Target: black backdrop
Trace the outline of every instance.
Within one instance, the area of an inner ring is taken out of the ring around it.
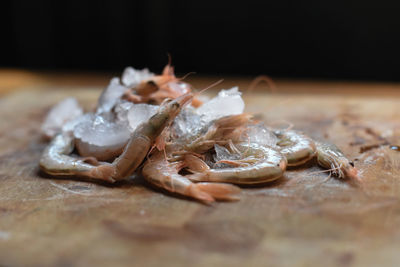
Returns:
[[[340,79],[385,80],[400,80],[400,1],[373,1],[369,0],[339,1],[323,1],[319,0],[303,1],[207,1],[164,1],[160,0],[138,1],[119,0],[101,1],[3,1],[0,22],[2,40],[0,66],[56,70],[102,70],[121,71],[124,66],[131,65],[138,68],[149,67],[159,71],[167,61],[167,52],[171,54],[178,72],[183,73],[193,71],[204,74],[235,74],[248,75],[266,74],[276,77],[294,77]]]

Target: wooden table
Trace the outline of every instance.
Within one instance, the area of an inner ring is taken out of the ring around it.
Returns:
[[[253,92],[244,94],[246,109],[269,123],[292,122],[295,128],[303,131],[316,139],[334,142],[357,164],[363,181],[362,186],[356,186],[346,181],[330,178],[311,163],[304,167],[289,171],[279,181],[260,187],[243,188],[240,202],[218,204],[207,206],[187,199],[174,196],[150,186],[139,177],[111,186],[74,180],[54,179],[38,172],[38,160],[46,144],[40,137],[39,128],[46,113],[53,104],[67,96],[75,96],[88,109],[93,107],[101,88],[105,86],[111,75],[37,73],[15,70],[2,70],[0,77],[0,265],[13,266],[261,266],[399,266],[400,259],[400,152],[390,149],[390,145],[400,145],[400,84],[300,81],[276,81],[278,91],[272,94],[261,84]],[[246,78],[228,77],[219,88],[226,88],[236,84],[245,89],[251,79]],[[200,88],[210,84],[221,77],[192,78],[191,81]]]

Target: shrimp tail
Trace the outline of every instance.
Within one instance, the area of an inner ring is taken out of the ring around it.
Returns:
[[[99,165],[84,173],[83,174],[88,177],[91,178],[102,180],[112,183],[113,183],[116,181],[113,177],[115,176],[115,168],[111,165],[113,164],[106,163],[102,163],[104,164]]]
[[[193,183],[187,188],[186,195],[192,197],[205,203],[211,203],[217,200],[235,201],[240,199],[237,195],[242,191],[239,187],[230,184],[220,183],[211,183],[204,182],[200,183]]]
[[[241,191],[242,190],[238,187],[230,184],[220,183],[211,183],[204,182],[200,183],[195,183],[195,187],[206,193],[216,199],[223,200],[228,200],[230,201],[239,200],[239,197],[237,196]]]
[[[211,203],[215,201],[215,199],[212,195],[207,192],[207,190],[203,191],[202,188],[198,187],[197,184],[192,184],[192,185],[188,187],[187,191],[185,192],[187,196],[189,196],[201,201],[205,203]]]

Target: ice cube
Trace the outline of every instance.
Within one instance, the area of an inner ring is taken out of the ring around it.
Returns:
[[[92,114],[91,116],[88,116],[75,127],[74,132],[75,137],[92,144],[101,145],[107,146],[125,142],[129,139],[130,133],[128,129],[124,125],[117,123],[108,121],[101,116]]]
[[[68,133],[73,132],[76,126],[80,123],[90,119],[93,115],[93,113],[87,113],[82,115],[81,115],[77,117],[72,120],[69,121],[63,125],[62,130],[63,133]]]
[[[65,99],[57,104],[51,109],[46,117],[41,129],[44,135],[50,138],[59,132],[61,132],[62,127],[68,122],[75,119],[83,114],[83,110],[82,109],[75,98],[70,97]]]
[[[243,113],[245,105],[243,100],[241,97],[241,93],[238,91],[238,87],[234,87],[228,90],[221,90],[216,97],[213,98],[209,101],[205,103],[197,109],[197,113],[202,116],[202,119],[207,122],[226,116],[231,115],[235,115]]]
[[[176,81],[172,81],[174,82],[169,82],[168,85],[171,88],[173,92],[175,92],[177,96],[183,95],[183,94],[187,93],[192,90],[191,86],[187,83]]]
[[[137,127],[138,126],[144,122],[146,122],[158,111],[159,107],[159,106],[155,105],[145,104],[136,104],[132,105],[128,112],[127,116],[129,124],[130,131],[134,131]]]
[[[126,67],[122,75],[122,84],[130,88],[131,88],[137,85],[142,81],[150,78],[155,75],[152,73],[147,69],[137,70],[131,67]]]
[[[185,107],[175,119],[173,124],[174,130],[178,138],[180,138],[186,140],[190,140],[192,136],[197,136],[198,134],[202,129],[205,125],[205,123],[201,120],[201,116],[197,114],[193,108],[189,106]]]
[[[246,133],[247,137],[251,143],[256,143],[263,146],[269,146],[274,147],[276,144],[278,140],[276,136],[262,123],[258,123],[260,124],[250,125],[247,128],[247,129]]]
[[[129,129],[123,124],[113,122],[108,120],[102,116],[93,114],[87,114],[75,127],[73,133],[76,140],[76,144],[79,154],[83,156],[93,156],[100,160],[107,160],[120,154],[123,148],[129,139],[130,135]]]
[[[213,166],[213,168],[225,168],[232,167],[231,165],[223,163],[218,163],[218,161],[225,160],[236,160],[240,159],[241,155],[236,153],[231,153],[226,147],[215,144],[214,147],[216,154],[214,155],[214,159],[215,163]]]
[[[99,114],[109,112],[114,106],[128,88],[120,84],[120,82],[119,78],[113,77],[115,78],[112,78],[109,84],[105,90],[102,93],[99,99],[96,113]]]
[[[117,121],[125,123],[125,121],[128,125],[128,113],[134,104],[132,102],[126,101],[121,101],[117,103],[114,109],[114,111],[116,115],[116,119]]]

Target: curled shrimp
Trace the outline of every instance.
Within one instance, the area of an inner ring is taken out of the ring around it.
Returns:
[[[331,170],[332,174],[339,178],[343,178],[347,177],[359,180],[357,169],[354,167],[354,163],[347,159],[343,152],[336,146],[332,144],[318,142],[314,142],[312,139],[305,135],[294,131],[275,131],[275,133],[280,140],[277,144],[281,148],[280,151],[288,160],[288,166],[297,166],[303,164],[316,156],[318,164],[322,167]]]
[[[358,175],[358,171],[355,167],[353,162],[347,159],[343,152],[336,146],[332,144],[317,142],[316,145],[316,149],[317,161],[320,166],[327,169],[331,169],[333,174],[339,178],[346,178],[346,177],[354,179],[360,182],[360,179]]]
[[[40,168],[45,172],[52,175],[80,175],[84,176],[92,171],[96,167],[92,165],[87,163],[84,158],[76,158],[68,155],[73,151],[74,147],[74,139],[71,135],[67,134],[58,134],[53,138],[51,142],[46,148],[43,153],[39,163]]]
[[[242,152],[243,158],[238,165],[238,167],[215,169],[207,168],[202,164],[200,159],[195,160],[193,157],[186,163],[190,171],[195,172],[187,177],[192,181],[215,182],[221,182],[239,184],[258,184],[273,181],[281,177],[286,169],[287,164],[287,160],[281,153],[274,149],[269,147],[265,147],[254,143],[243,143],[235,146]]]
[[[111,182],[122,179],[132,174],[142,162],[145,158],[148,152],[153,145],[156,139],[167,125],[176,117],[184,105],[192,100],[194,94],[188,93],[177,98],[171,101],[167,101],[161,106],[159,111],[146,122],[140,125],[132,134],[121,155],[115,159],[112,163],[99,162],[98,166],[93,166],[87,163],[82,159],[76,158],[68,155],[73,151],[72,138],[65,135],[58,135],[44,152],[40,161],[40,166],[42,170],[50,174],[59,175],[73,175],[86,177]]]
[[[171,163],[167,161],[162,151],[156,151],[145,163],[142,172],[146,180],[152,184],[165,189],[171,192],[194,198],[203,202],[208,203],[215,201],[216,199],[227,200],[237,200],[235,196],[240,192],[239,188],[233,185],[221,183],[194,183],[192,182],[184,176],[178,173],[183,166],[181,162],[175,162]]]
[[[296,131],[291,130],[287,131],[283,131],[277,130],[279,131],[274,131],[275,135],[279,138],[277,145],[280,149],[280,151],[286,158],[288,162],[288,166],[298,166],[303,164],[311,159],[315,156],[316,151],[316,147],[314,141],[309,137]]]
[[[231,115],[223,117],[213,121],[207,128],[206,132],[201,135],[194,140],[190,143],[185,146],[185,149],[199,153],[203,153],[207,151],[213,147],[217,143],[226,143],[230,140],[239,140],[244,131],[246,130],[244,126],[249,122],[252,116],[248,114],[239,114],[237,115]]]

